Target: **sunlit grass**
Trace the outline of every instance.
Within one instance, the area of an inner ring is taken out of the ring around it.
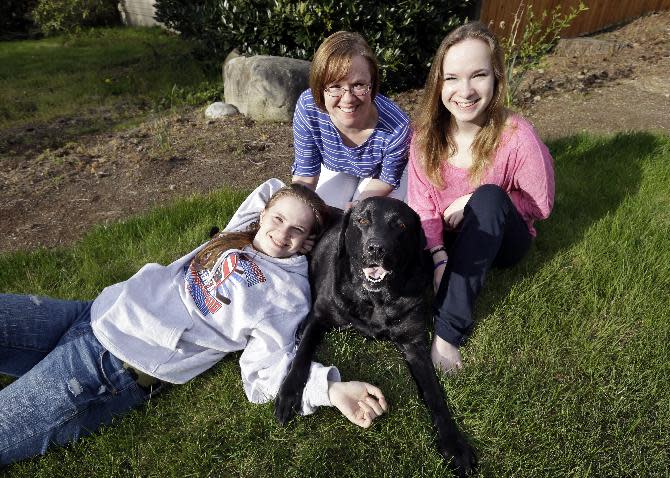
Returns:
[[[568,138],[549,144],[556,161],[557,195],[552,218],[538,225],[538,237],[527,259],[512,270],[492,272],[476,309],[478,325],[464,352],[466,368],[458,375],[441,378],[457,420],[479,451],[481,477],[668,477],[670,441],[670,242],[668,238],[670,190],[670,138],[660,135],[637,133],[606,137],[582,136]],[[271,404],[258,406],[245,401],[235,354],[187,385],[175,387],[122,420],[73,445],[7,468],[9,477],[167,476],[318,477],[426,477],[449,476],[436,451],[429,416],[398,353],[389,344],[366,341],[354,333],[330,333],[317,358],[338,365],[345,379],[364,379],[380,385],[391,403],[390,413],[366,431],[351,425],[333,409],[323,409],[309,417],[300,417],[283,429],[274,421]],[[0,256],[0,290],[92,299],[104,286],[125,279],[148,261],[167,263],[203,242],[211,225],[224,223],[245,195],[223,191],[212,196],[193,198],[121,224],[98,228],[77,245],[64,250]]]

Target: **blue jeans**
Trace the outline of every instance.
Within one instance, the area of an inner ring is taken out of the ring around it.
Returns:
[[[477,188],[464,208],[464,217],[458,231],[445,233],[445,245],[448,251],[449,260],[435,298],[435,333],[441,338],[457,347],[465,343],[474,325],[472,314],[473,305],[481,290],[487,273],[491,267],[508,268],[519,262],[530,248],[532,237],[525,222],[520,215],[506,192],[496,185],[486,184]]]
[[[118,416],[145,402],[150,395],[136,383],[131,373],[124,368],[122,362],[103,347],[92,333],[90,314],[91,302],[67,301],[41,297],[0,294],[0,372],[19,378],[0,391],[0,467],[34,455],[43,454],[51,444],[66,444],[94,431]]]

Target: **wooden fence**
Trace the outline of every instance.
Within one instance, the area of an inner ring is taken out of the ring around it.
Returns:
[[[640,16],[649,12],[665,10],[670,10],[670,0],[581,0],[589,8],[577,16],[571,25],[562,32],[561,37],[574,37],[595,32]],[[579,5],[580,0],[480,0],[479,20],[488,25],[500,36],[504,36],[514,21],[515,14],[525,9],[527,5],[532,5],[533,12],[536,18],[540,19],[543,11],[551,12],[555,7],[560,6],[563,13]]]

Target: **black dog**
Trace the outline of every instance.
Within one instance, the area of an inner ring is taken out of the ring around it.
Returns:
[[[314,352],[328,329],[351,326],[368,338],[391,340],[404,356],[421,396],[431,413],[433,422],[438,432],[438,446],[443,457],[462,476],[471,472],[476,463],[475,453],[458,429],[446,404],[443,390],[437,378],[430,356],[427,329],[427,318],[431,316],[430,301],[430,289],[432,281],[432,262],[424,250],[425,242],[418,215],[407,205],[395,199],[375,197],[363,200],[345,214],[340,214],[315,247],[310,262],[310,276],[313,304],[311,311],[305,322],[301,340],[289,372],[282,384],[275,402],[275,416],[284,425],[298,409]]]

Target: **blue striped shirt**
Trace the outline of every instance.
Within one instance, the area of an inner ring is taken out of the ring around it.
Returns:
[[[410,123],[407,115],[389,99],[379,94],[375,96],[374,102],[378,112],[378,122],[372,134],[362,145],[355,147],[346,146],[327,112],[321,111],[315,104],[310,89],[302,93],[297,103],[293,120],[293,129],[295,152],[295,158],[292,171],[294,175],[309,177],[319,176],[321,164],[333,171],[346,173],[361,178],[377,178],[397,188],[407,163],[410,132]]]

